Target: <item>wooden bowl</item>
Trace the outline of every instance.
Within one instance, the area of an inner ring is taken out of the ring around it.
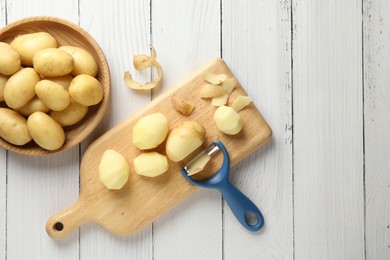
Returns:
[[[110,77],[108,65],[104,55],[101,49],[95,40],[84,30],[78,26],[68,21],[55,17],[37,16],[23,19],[14,22],[0,29],[0,41],[7,42],[11,42],[17,35],[43,31],[49,33],[56,38],[59,46],[64,45],[70,45],[83,48],[93,55],[97,62],[99,67],[97,78],[103,86],[104,92],[104,98],[99,104],[89,107],[89,111],[83,120],[72,126],[64,127],[66,139],[64,145],[56,151],[49,151],[39,147],[34,141],[22,146],[18,146],[11,144],[0,138],[0,145],[6,149],[21,154],[35,156],[42,156],[66,150],[78,144],[88,137],[101,121],[108,107],[110,96]],[[5,104],[0,105],[5,107]]]

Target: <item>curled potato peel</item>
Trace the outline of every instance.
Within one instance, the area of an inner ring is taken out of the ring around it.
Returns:
[[[144,54],[138,54],[133,57],[133,62],[135,69],[139,70],[143,70],[152,66],[156,68],[158,75],[157,77],[154,81],[145,83],[146,84],[141,84],[136,81],[132,78],[131,74],[128,70],[124,74],[124,79],[125,83],[129,88],[137,90],[148,90],[152,89],[161,85],[162,77],[162,69],[160,65],[156,60],[157,54],[154,48],[152,46],[152,54],[150,57]]]

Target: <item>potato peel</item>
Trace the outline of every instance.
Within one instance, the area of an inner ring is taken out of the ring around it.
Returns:
[[[206,72],[203,74],[203,78],[208,82],[216,85],[220,84],[226,80],[228,76],[225,74],[215,74],[210,72]]]
[[[226,94],[230,95],[233,91],[237,83],[237,80],[233,77],[229,78],[228,78],[222,82],[221,86],[222,86]]]
[[[200,97],[203,98],[212,98],[221,96],[225,94],[225,92],[223,88],[219,85],[211,84],[205,84],[200,90]]]
[[[240,111],[250,104],[252,100],[251,99],[249,96],[244,96],[240,95],[234,100],[231,106],[236,112],[238,112]]]
[[[222,106],[226,104],[229,98],[229,95],[225,93],[224,95],[217,97],[212,98],[211,105],[214,106]]]
[[[151,57],[148,56],[144,54],[138,54],[133,57],[133,64],[136,70],[143,70],[152,66],[156,68],[158,75],[157,77],[154,81],[145,83],[146,84],[141,84],[134,80],[131,75],[129,71],[124,72],[124,79],[125,83],[129,88],[137,90],[148,90],[152,89],[161,85],[162,77],[162,69],[160,65],[156,60],[157,54],[154,48],[152,46],[152,53]]]

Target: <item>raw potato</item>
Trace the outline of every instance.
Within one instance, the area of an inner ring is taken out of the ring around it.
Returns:
[[[26,66],[32,66],[33,64],[32,60],[35,54],[40,50],[48,48],[57,48],[57,42],[55,38],[48,33],[44,32],[36,32],[38,33],[33,33],[21,35],[16,37],[10,44],[20,55],[21,59],[21,63]]]
[[[0,74],[0,102],[4,101],[4,88],[7,81],[9,77],[4,75]]]
[[[249,96],[244,96],[240,95],[234,100],[231,106],[234,110],[238,112],[240,111],[251,103],[252,100],[251,99]]]
[[[73,78],[73,77],[69,74],[66,75],[57,77],[48,77],[44,79],[49,80],[56,83],[62,85],[64,89],[68,90],[68,89]]]
[[[168,131],[168,120],[163,114],[159,113],[155,113],[143,117],[139,119],[137,123],[134,126],[132,130],[132,141],[135,146],[142,150],[152,149],[156,147],[164,141],[167,135]]]
[[[41,80],[36,84],[35,88],[35,92],[39,99],[50,109],[56,111],[61,111],[65,109],[70,103],[70,97],[68,93],[61,85],[56,83],[49,80]]]
[[[72,81],[70,85],[68,91],[72,99],[78,103],[86,106],[90,106],[98,104],[103,98],[103,89],[100,82],[95,78],[89,75],[84,74],[76,76]]]
[[[216,85],[220,84],[227,79],[227,75],[225,74],[215,74],[210,72],[206,72],[203,74],[203,78],[208,82]]]
[[[47,77],[52,77],[63,76],[70,73],[73,69],[74,65],[74,61],[72,56],[70,54],[63,50],[55,48],[48,48],[39,51],[34,55],[33,60],[33,67],[38,73],[43,75]]]
[[[32,99],[25,105],[18,110],[21,114],[28,117],[29,116],[35,112],[39,112],[38,111],[46,113],[49,112],[50,109],[47,107],[45,105],[39,98],[35,96],[33,99]]]
[[[62,50],[63,50],[70,54],[73,57],[74,61],[74,67],[71,73],[74,77],[75,76],[82,74],[86,74],[94,77],[97,75],[98,69],[98,65],[96,61],[92,55],[87,51],[81,48],[72,46],[62,46],[58,48]]]
[[[49,114],[52,118],[58,122],[61,126],[69,126],[77,123],[82,120],[82,118],[86,115],[88,111],[88,107],[82,105],[76,102],[72,101],[68,107],[61,111],[51,111]]]
[[[28,117],[27,122],[28,129],[34,141],[41,147],[47,150],[56,150],[60,148],[64,144],[65,140],[65,135],[63,130],[61,126],[53,119],[48,115],[42,112],[35,112]]]
[[[224,90],[226,94],[230,95],[233,91],[237,83],[237,81],[234,77],[230,77],[232,78],[229,78],[223,81],[221,85]]]
[[[155,177],[164,173],[168,170],[169,166],[168,162],[167,157],[159,153],[155,152],[150,152],[146,153],[143,153],[136,158],[134,160],[134,168],[137,174],[140,175],[150,177]]]
[[[32,139],[27,127],[27,122],[25,118],[18,113],[8,108],[0,108],[0,136],[6,141],[15,145],[23,145],[31,141]]]
[[[178,112],[182,114],[187,116],[191,114],[195,107],[194,105],[186,101],[181,97],[175,94],[174,93],[171,97],[171,104],[174,109]]]
[[[229,98],[229,95],[228,94],[224,94],[224,95],[217,97],[212,98],[212,100],[211,105],[216,106],[222,106],[226,104]]]
[[[102,183],[106,188],[111,189],[118,190],[122,188],[128,180],[129,176],[129,166],[126,160],[121,154],[116,151],[112,149],[109,149],[104,152],[99,165],[99,178]]]
[[[205,84],[200,90],[200,97],[203,98],[210,98],[217,97],[221,96],[225,94],[224,89],[219,85],[209,84]]]
[[[169,159],[175,162],[179,162],[185,158],[201,146],[205,139],[205,128],[200,124],[194,121],[185,121],[177,127],[173,129],[169,136],[167,140],[166,147],[166,152]]]
[[[7,106],[11,108],[16,109],[20,108],[29,102],[35,95],[35,86],[40,80],[39,76],[34,69],[30,68],[24,68],[14,74],[10,77],[6,83],[4,90],[4,98]]]
[[[21,59],[19,53],[13,48],[8,44],[3,42],[0,42],[0,73],[7,76],[11,75],[20,70],[21,66]]]
[[[214,121],[218,129],[223,132],[227,134],[232,135],[238,134],[241,130],[243,126],[243,123],[241,117],[232,107],[224,106],[220,106],[215,112],[214,117]]]

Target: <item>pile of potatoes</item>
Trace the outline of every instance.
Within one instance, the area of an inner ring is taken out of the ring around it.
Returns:
[[[28,143],[32,140],[41,147],[47,150],[57,150],[65,143],[64,127],[76,124],[88,113],[88,107],[100,103],[103,98],[103,87],[96,78],[98,71],[98,64],[92,55],[84,49],[73,46],[58,46],[57,40],[47,32],[38,32],[18,36],[9,43],[0,42],[0,102],[5,102],[0,109],[0,136],[11,144],[18,145],[23,145]]]

